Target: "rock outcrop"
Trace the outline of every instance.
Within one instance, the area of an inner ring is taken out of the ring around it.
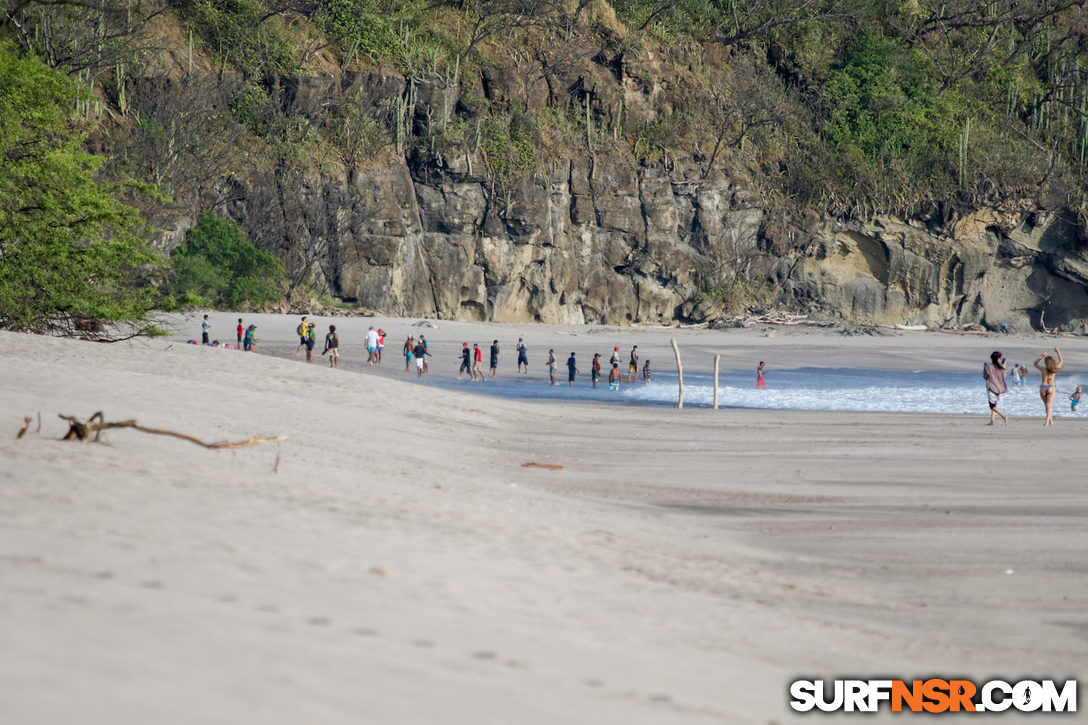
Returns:
[[[775,217],[743,183],[682,156],[634,162],[631,155],[571,151],[538,170],[496,180],[479,148],[448,156],[379,135],[368,141],[365,128],[341,128],[348,107],[375,119],[402,109],[409,126],[424,128],[476,118],[483,108],[515,103],[534,109],[581,98],[598,123],[612,128],[628,118],[651,118],[662,101],[664,69],[654,58],[589,56],[566,67],[491,67],[450,84],[437,77],[407,79],[392,72],[331,70],[319,75],[265,80],[264,88],[277,105],[282,128],[264,135],[266,145],[279,134],[321,134],[328,158],[303,158],[252,151],[253,135],[235,120],[243,78],[211,70],[129,77],[125,90],[134,123],[117,127],[102,142],[102,149],[167,186],[176,203],[171,213],[151,220],[164,231],[163,248],[178,244],[195,213],[213,208],[239,222],[256,244],[283,257],[294,279],[374,311],[397,315],[482,320],[620,324],[707,319],[721,309],[705,301],[729,279],[770,279],[781,291],[780,304],[862,323],[985,324],[1079,329],[1088,317],[1088,241],[1083,220],[1068,212],[1016,207],[960,212],[941,219],[822,219],[794,228]]]

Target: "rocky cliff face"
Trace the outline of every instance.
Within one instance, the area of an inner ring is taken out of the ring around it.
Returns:
[[[1082,222],[1063,212],[982,209],[933,230],[922,221],[878,218],[864,222],[828,221],[817,230],[812,241],[790,252],[776,266],[775,275],[790,298],[859,322],[883,324],[909,323],[940,327],[978,322],[994,329],[1006,324],[1021,330],[1062,327],[1080,332],[1088,313],[1088,242]]]
[[[155,169],[175,197],[175,214],[152,220],[167,232],[163,246],[177,244],[195,213],[212,207],[240,222],[255,243],[283,257],[296,278],[368,309],[396,315],[482,320],[617,324],[711,319],[723,309],[709,292],[737,276],[770,280],[782,290],[781,304],[864,323],[982,324],[1079,328],[1088,316],[1088,241],[1083,222],[1064,212],[1025,208],[983,209],[942,219],[817,220],[795,229],[774,218],[743,185],[682,157],[635,163],[619,155],[571,152],[542,170],[496,184],[479,149],[451,155],[425,151],[340,153],[335,163],[247,152],[251,136],[208,119],[229,117],[243,80],[226,74],[184,74],[166,68],[160,75],[130,78],[125,89],[134,121],[113,134],[103,147],[133,167]],[[329,69],[324,74],[267,81],[283,115],[312,130],[328,129],[349,105],[369,113],[412,98],[408,112],[419,126],[472,117],[474,105],[516,102],[537,107],[580,93],[601,124],[618,123],[617,114],[652,116],[665,84],[641,62],[597,56],[566,68],[491,68],[451,85],[436,78],[407,81],[397,74]],[[157,137],[146,130],[152,122],[162,131]]]

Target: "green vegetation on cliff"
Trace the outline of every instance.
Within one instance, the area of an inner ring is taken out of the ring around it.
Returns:
[[[762,289],[773,257],[787,251],[819,217],[862,220],[889,213],[937,227],[979,207],[1088,210],[1088,3],[1083,0],[611,0],[81,0],[77,3],[24,1],[0,21],[3,34],[88,91],[73,107],[97,127],[88,144],[105,159],[99,178],[153,182],[174,200],[170,205],[140,202],[148,220],[192,219],[205,209],[240,220],[256,246],[281,256],[295,288],[322,269],[364,262],[374,268],[403,262],[393,241],[404,235],[380,190],[359,182],[371,170],[400,165],[417,185],[479,184],[483,212],[434,233],[529,237],[530,187],[567,163],[588,175],[587,187],[569,191],[577,223],[608,226],[573,197],[606,198],[627,181],[596,178],[598,168],[629,169],[638,179],[663,173],[684,190],[718,183],[740,192],[735,204],[759,211],[744,258],[717,258],[705,226],[673,230],[691,249],[684,300],[748,299],[735,290]],[[652,285],[673,285],[669,270],[659,270],[645,240],[612,247],[606,269]],[[206,281],[227,273],[182,256],[200,296],[228,304]],[[444,191],[436,203],[475,209],[477,198]],[[635,241],[625,206],[610,228]],[[306,216],[315,207],[337,221],[321,226]],[[363,232],[337,226],[349,215]],[[341,283],[332,271],[319,292]],[[343,240],[365,240],[362,252]],[[392,205],[412,204],[410,191]]]

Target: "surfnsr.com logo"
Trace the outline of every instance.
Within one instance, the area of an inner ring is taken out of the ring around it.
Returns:
[[[824,680],[797,680],[790,684],[791,709],[801,712],[816,710],[827,712],[875,712],[885,706],[893,712],[917,712],[934,713],[957,712],[1077,712],[1077,681],[1027,680],[1012,683],[1001,680],[991,680],[980,685],[968,680],[930,678],[925,680],[862,680],[858,679]]]

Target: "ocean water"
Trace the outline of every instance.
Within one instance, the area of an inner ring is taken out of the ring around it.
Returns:
[[[765,376],[767,389],[757,391],[752,371],[722,373],[719,377],[719,408],[731,408],[975,414],[988,414],[986,392],[980,369],[972,372],[945,372],[927,371],[901,372],[863,369],[806,367],[786,370],[769,370]],[[579,375],[573,388],[568,386],[565,367],[557,377],[558,385],[552,386],[538,375],[514,376],[511,372],[488,382],[474,383],[431,375],[425,379],[428,384],[511,399],[545,399],[599,401],[603,403],[672,406],[677,402],[676,374],[655,373],[651,383],[622,381],[619,391],[609,391],[605,380],[592,389],[588,374]],[[1024,386],[1015,386],[1009,378],[1009,392],[1002,396],[999,408],[1007,414],[1018,416],[1044,416],[1043,405],[1038,395],[1039,374],[1030,375]],[[1088,385],[1088,375],[1064,370],[1059,375],[1054,410],[1055,416],[1085,416],[1087,401],[1071,414],[1068,397],[1078,385]],[[685,407],[711,407],[713,399],[712,375],[685,373]]]

